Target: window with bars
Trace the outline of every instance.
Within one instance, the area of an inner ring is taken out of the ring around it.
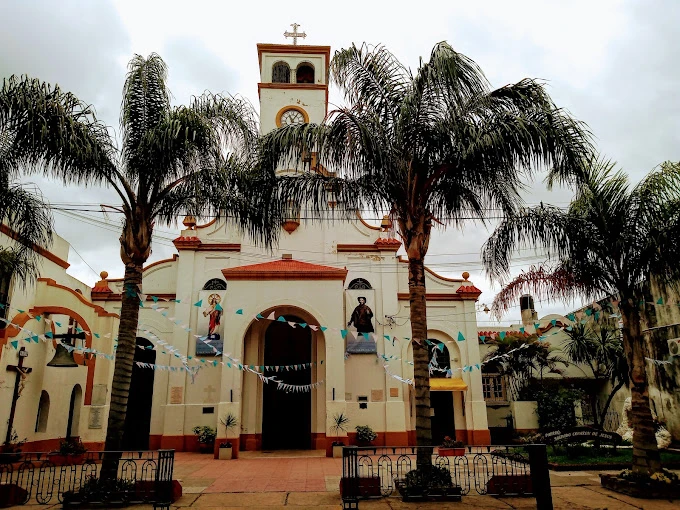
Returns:
[[[487,403],[507,403],[507,391],[504,377],[502,375],[495,373],[486,373],[482,375],[482,380],[483,394],[484,398]]]
[[[283,62],[278,62],[273,65],[272,70],[272,83],[290,83],[290,68],[287,63]]]

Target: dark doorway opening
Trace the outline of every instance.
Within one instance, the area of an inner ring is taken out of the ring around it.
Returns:
[[[453,393],[449,391],[432,391],[430,394],[430,403],[433,414],[431,418],[432,436],[433,444],[440,444],[446,435],[455,440],[455,428],[453,404]]]
[[[66,437],[67,441],[73,437],[79,437],[79,426],[80,410],[82,403],[82,390],[80,385],[76,384],[73,388],[71,393],[69,407],[69,411],[67,423]]]
[[[311,449],[311,392],[289,392],[277,389],[277,384],[263,384],[262,450],[287,449]],[[264,346],[264,366],[290,366],[290,370],[268,371],[267,375],[276,375],[277,379],[292,385],[305,385],[311,383],[311,366],[295,369],[293,365],[310,364],[312,355],[311,331],[307,328],[292,328],[285,322],[272,322],[266,330]],[[285,315],[285,320],[300,323],[305,321],[297,317]]]
[[[127,410],[124,426],[123,445],[124,450],[149,450],[149,442],[154,376],[154,370],[137,366],[136,361],[154,364],[156,359],[156,350],[146,348],[154,345],[147,339],[137,337],[136,342],[137,347],[135,352]]]

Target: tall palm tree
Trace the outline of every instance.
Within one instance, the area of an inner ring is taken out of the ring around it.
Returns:
[[[179,215],[229,215],[236,225],[258,240],[269,242],[278,230],[269,229],[265,217],[255,214],[247,197],[250,160],[255,150],[258,132],[254,111],[249,103],[237,98],[206,94],[193,99],[189,106],[171,107],[166,64],[158,55],[152,54],[147,58],[137,55],[131,60],[124,86],[120,120],[122,147],[118,151],[106,127],[96,120],[93,110],[73,96],[36,80],[25,78],[12,78],[6,81],[0,100],[0,111],[10,119],[11,143],[8,152],[13,167],[25,166],[28,171],[43,171],[71,183],[108,185],[115,190],[122,204],[115,208],[123,218],[120,253],[125,269],[121,312],[105,449],[120,451],[132,370],[138,321],[143,265],[151,253],[153,231],[156,224],[173,224]]]
[[[569,365],[568,361],[560,355],[558,350],[550,346],[549,342],[540,342],[537,335],[526,336],[514,334],[508,334],[503,338],[493,339],[487,342],[495,346],[485,356],[485,370],[495,372],[505,377],[509,385],[513,399],[520,399],[533,381],[537,379],[542,380],[545,374],[562,374],[563,370],[559,366],[565,367]]]
[[[664,284],[677,285],[680,281],[680,266],[677,262],[677,247],[680,235],[680,165],[667,163],[650,173],[639,183],[632,187],[624,174],[614,171],[614,164],[604,161],[593,161],[576,190],[576,196],[566,210],[546,205],[522,210],[502,222],[483,248],[483,263],[492,279],[503,281],[508,277],[510,257],[518,247],[535,245],[547,248],[555,263],[532,268],[512,279],[496,297],[492,308],[498,314],[509,308],[522,293],[529,292],[546,299],[570,299],[578,297],[588,301],[612,296],[618,302],[623,324],[622,335],[632,394],[633,452],[633,471],[651,474],[660,470],[661,465],[650,406],[645,358],[646,345],[640,323],[644,310],[644,283],[653,278]]]
[[[316,151],[319,162],[335,174],[327,175],[309,172],[279,177],[279,200],[271,202],[275,206],[292,203],[303,204],[314,213],[323,214],[331,191],[348,217],[363,209],[391,212],[409,259],[410,320],[414,347],[417,445],[431,444],[425,280],[424,261],[434,223],[459,226],[469,217],[483,218],[490,207],[505,212],[512,211],[520,201],[521,176],[530,174],[533,165],[549,166],[551,180],[567,180],[577,173],[581,160],[591,150],[584,127],[554,105],[541,83],[528,79],[492,91],[479,66],[444,42],[435,45],[428,62],[421,61],[415,75],[384,47],[353,46],[336,52],[330,66],[331,79],[342,91],[349,105],[332,110],[321,125],[285,126],[264,136],[261,147],[261,164],[272,173],[277,167],[298,168],[303,155]]]
[[[613,387],[602,409],[600,409],[598,399],[592,399],[592,412],[595,425],[600,428],[604,426],[607,413],[614,396],[628,381],[628,368],[623,351],[622,339],[620,333],[606,324],[593,325],[583,321],[578,321],[569,329],[565,330],[567,337],[563,350],[571,363],[577,366],[584,365],[589,369],[593,378],[597,381],[609,381]]]

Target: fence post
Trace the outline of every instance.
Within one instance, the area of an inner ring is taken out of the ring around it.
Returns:
[[[172,502],[172,484],[174,464],[174,450],[158,450],[158,462],[156,471],[155,486],[156,496],[154,499],[154,508],[169,509]]]
[[[353,510],[358,509],[359,489],[358,458],[356,445],[348,447],[343,447],[343,470],[341,482],[341,486],[343,506],[343,510]]]
[[[552,495],[550,481],[550,476],[548,464],[547,449],[545,444],[526,445],[529,456],[530,473],[532,484],[532,489],[536,498],[537,510],[553,510]]]

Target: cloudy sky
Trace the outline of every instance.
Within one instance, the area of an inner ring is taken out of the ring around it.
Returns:
[[[305,44],[331,45],[335,50],[355,42],[383,43],[408,66],[416,69],[420,56],[427,58],[434,43],[445,40],[480,64],[494,88],[528,77],[545,79],[555,102],[589,125],[600,152],[615,160],[635,181],[664,160],[679,160],[680,134],[680,45],[675,34],[680,22],[680,1],[654,1],[493,1],[475,2],[454,0],[409,2],[397,1],[289,2],[148,1],[5,0],[0,3],[0,77],[25,73],[59,85],[95,106],[100,118],[117,129],[122,86],[127,63],[133,54],[159,53],[169,65],[169,82],[176,104],[187,103],[190,97],[205,90],[245,95],[257,107],[258,71],[256,43],[284,43],[283,32],[295,21],[308,35]],[[110,217],[111,227],[102,226],[103,214],[87,213],[92,219],[61,210],[55,217],[58,233],[72,244],[70,273],[91,285],[105,269],[113,276],[122,276],[123,269],[118,255],[116,218]],[[457,276],[467,269],[472,281],[485,292],[480,301],[490,303],[497,288],[490,285],[479,268],[479,250],[490,229],[472,224],[459,231],[452,229],[438,233],[431,244],[429,264],[442,273]],[[96,188],[80,189],[34,177],[30,179],[54,205],[117,203],[114,193]],[[565,206],[571,196],[567,190],[546,191],[539,179],[527,194],[527,203],[547,202]],[[159,229],[150,261],[166,258],[176,251],[169,241],[177,234],[174,227]],[[571,309],[572,303],[537,303],[539,315]],[[533,253],[524,253],[514,266],[516,272],[542,258]],[[337,91],[331,91],[331,102],[342,102]],[[516,308],[506,318],[519,316]],[[482,314],[479,321],[490,320]]]

